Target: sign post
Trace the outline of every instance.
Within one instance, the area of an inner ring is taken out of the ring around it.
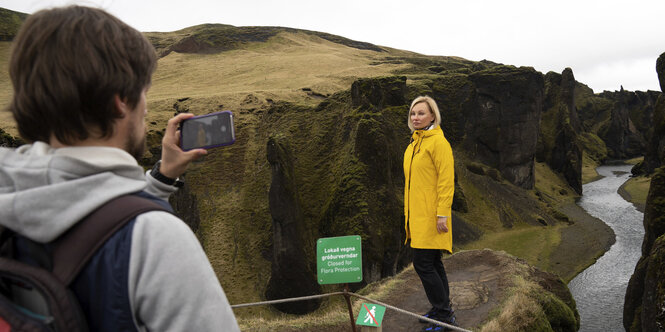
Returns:
[[[345,284],[345,292],[344,296],[346,300],[349,312],[351,325],[354,332],[356,328],[350,299],[348,283],[357,282],[362,282],[362,260],[361,237],[357,235],[346,236],[326,238],[320,238],[317,242],[317,279],[320,284]]]
[[[376,304],[370,303],[362,303],[356,324],[356,325],[367,326],[369,331],[381,331],[381,324],[385,311],[385,307]]]
[[[334,284],[362,282],[362,260],[361,237],[357,235],[326,238],[322,238],[317,241],[317,277],[319,284]]]

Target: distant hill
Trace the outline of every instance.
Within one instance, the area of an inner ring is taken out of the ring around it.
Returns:
[[[238,27],[221,24],[203,24],[168,33],[156,32],[150,32],[144,33],[153,44],[160,56],[164,56],[173,51],[183,53],[200,53],[205,54],[214,53],[236,49],[251,42],[264,42],[282,32],[300,32],[316,36],[329,41],[354,48],[379,52],[384,52],[384,49],[373,44],[351,40],[346,38],[325,33],[281,27]]]
[[[17,12],[2,8],[0,8],[0,41],[11,41],[17,33],[21,25],[28,15],[24,13]]]

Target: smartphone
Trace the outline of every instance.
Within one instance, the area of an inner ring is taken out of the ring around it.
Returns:
[[[235,140],[234,124],[232,111],[222,111],[205,115],[192,117],[183,121],[180,127],[180,146],[185,151],[199,148],[208,149],[233,144]]]

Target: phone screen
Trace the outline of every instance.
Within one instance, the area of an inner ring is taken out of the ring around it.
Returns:
[[[199,148],[203,148],[207,149],[222,146],[233,144],[235,141],[235,137],[233,121],[233,114],[229,111],[224,111],[206,115],[193,117],[182,122],[181,125],[181,138],[180,136],[181,147],[184,151]]]

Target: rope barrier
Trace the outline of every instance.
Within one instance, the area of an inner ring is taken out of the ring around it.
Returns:
[[[329,293],[325,294],[308,296],[282,299],[259,302],[241,304],[231,305],[231,308],[240,308],[253,306],[273,304],[289,302],[294,302],[326,297],[337,295],[344,295],[346,292],[337,292],[333,293]]]
[[[464,332],[473,332],[468,330],[432,319],[425,317],[420,314],[417,314],[401,309],[382,302],[371,299],[354,293],[350,293],[350,295],[369,301],[373,303],[378,304],[396,311],[403,314],[409,315],[422,320],[441,326],[445,327],[452,330]]]
[[[371,299],[355,293],[345,291],[343,292],[338,292],[316,295],[300,297],[275,300],[241,304],[231,305],[231,308],[240,308],[253,306],[275,304],[280,303],[300,301],[333,296],[337,295],[352,296],[369,301],[370,302],[384,306],[400,313],[408,315],[430,323],[438,325],[455,331],[466,332],[473,332],[468,330],[432,319],[425,317],[420,314],[413,313],[393,306],[376,300]]]

